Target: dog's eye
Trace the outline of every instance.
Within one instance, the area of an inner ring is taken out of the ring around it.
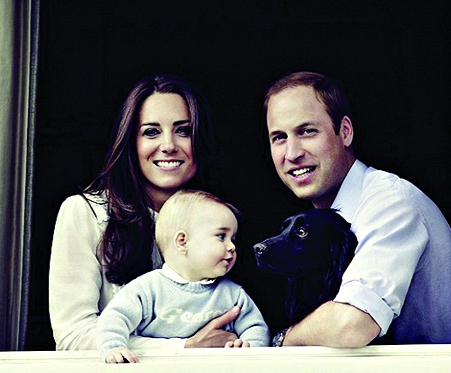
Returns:
[[[308,235],[308,231],[303,227],[299,227],[297,231],[297,235],[302,238],[307,236]]]

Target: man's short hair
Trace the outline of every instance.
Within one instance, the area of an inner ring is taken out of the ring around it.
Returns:
[[[333,122],[335,133],[339,134],[341,122],[344,116],[351,118],[351,109],[347,98],[339,82],[334,79],[318,73],[310,72],[294,72],[283,77],[274,82],[269,88],[266,93],[264,103],[265,112],[267,111],[270,98],[283,90],[300,86],[309,86],[313,88],[316,93],[317,97],[325,106],[328,114]]]

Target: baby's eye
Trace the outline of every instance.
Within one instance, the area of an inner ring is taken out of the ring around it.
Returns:
[[[224,234],[226,233],[221,233],[217,235],[222,242],[224,240],[226,235]]]
[[[188,137],[191,136],[191,126],[179,126],[176,131],[176,133],[184,137]]]

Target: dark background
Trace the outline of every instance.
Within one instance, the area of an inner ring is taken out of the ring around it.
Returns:
[[[180,75],[194,82],[210,101],[215,121],[220,157],[217,166],[221,181],[221,192],[244,213],[240,223],[239,260],[231,276],[243,284],[259,306],[273,330],[283,327],[284,279],[264,274],[256,269],[251,250],[253,244],[275,233],[282,220],[303,207],[279,181],[264,152],[262,102],[265,90],[273,80],[288,72],[303,70],[317,71],[337,78],[344,84],[354,110],[355,146],[359,158],[369,165],[396,173],[417,185],[435,201],[450,221],[451,214],[449,150],[451,141],[449,93],[450,81],[450,7],[447,1],[255,1],[149,1],[118,1],[80,0],[71,2],[41,0],[41,9],[33,230],[30,309],[26,350],[54,350],[48,314],[48,271],[53,228],[59,206],[66,197],[77,192],[77,186],[86,184],[100,170],[114,119],[125,96],[139,78],[154,71]]]

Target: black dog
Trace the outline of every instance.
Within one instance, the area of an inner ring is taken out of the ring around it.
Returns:
[[[262,269],[274,273],[282,274],[288,276],[288,296],[286,300],[286,308],[292,326],[297,323],[322,304],[333,299],[338,292],[343,274],[353,257],[357,239],[350,229],[350,224],[343,219],[337,212],[331,209],[311,209],[286,219],[282,226],[280,234],[255,245],[254,252],[258,266]]]

